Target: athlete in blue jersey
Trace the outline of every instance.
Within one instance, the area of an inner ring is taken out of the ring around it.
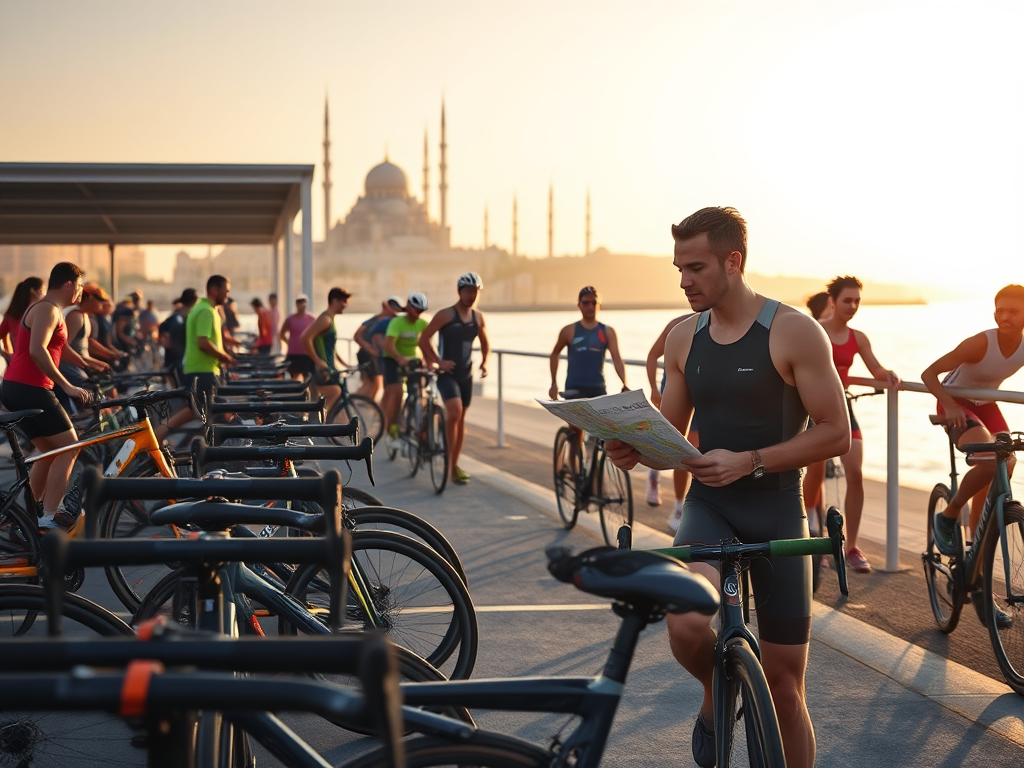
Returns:
[[[623,392],[627,389],[625,368],[619,350],[615,330],[598,321],[597,315],[600,304],[599,294],[594,286],[586,286],[580,290],[577,304],[582,316],[581,320],[562,328],[550,357],[551,383],[549,397],[553,400],[558,399],[557,375],[561,351],[568,347],[568,368],[565,389],[569,397],[586,398],[607,394],[604,372],[605,352],[611,356],[615,371],[622,383]]]

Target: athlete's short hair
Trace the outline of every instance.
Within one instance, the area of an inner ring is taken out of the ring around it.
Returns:
[[[723,262],[733,251],[741,254],[740,272],[744,272],[747,255],[747,236],[746,223],[736,208],[729,207],[706,207],[683,219],[678,225],[672,225],[672,234],[675,241],[684,241],[706,233],[711,251]]]
[[[995,301],[997,302],[1001,299],[1007,299],[1020,301],[1024,302],[1024,286],[1017,284],[1010,284],[999,290],[995,296]]]
[[[351,297],[352,294],[341,288],[337,287],[330,288],[328,295],[328,302],[329,304],[335,301],[346,300]]]
[[[813,319],[818,320],[828,307],[829,297],[829,292],[820,292],[808,298],[806,305],[811,314]]]
[[[226,288],[229,279],[222,275],[214,275],[209,277],[206,284],[207,293],[212,290],[216,289],[218,290]]]
[[[60,288],[68,282],[74,282],[84,274],[82,269],[78,266],[70,262],[60,262],[53,267],[49,276],[48,285],[48,290],[55,290]]]
[[[857,277],[848,275],[846,276],[838,276],[827,285],[827,293],[834,300],[838,298],[842,291],[846,289],[855,288],[859,290],[863,290],[863,284]]]

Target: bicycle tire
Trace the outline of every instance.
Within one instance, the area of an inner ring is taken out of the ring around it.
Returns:
[[[170,539],[179,537],[178,529],[170,525],[155,526],[148,521],[152,512],[167,505],[167,500],[120,500],[107,505],[102,509],[98,527],[101,536],[108,539],[145,537],[151,539]],[[109,584],[120,602],[131,613],[137,611],[146,594],[167,572],[167,565],[158,563],[138,566],[106,565],[104,569]],[[137,466],[128,469],[124,476],[132,478],[165,477],[147,455]]]
[[[435,527],[421,517],[407,511],[379,504],[372,506],[360,507],[345,510],[346,517],[352,521],[357,531],[390,530],[420,540],[444,558],[452,566],[465,585],[469,586],[464,567],[458,554],[446,537]],[[373,526],[389,526],[392,528],[375,527]]]
[[[353,417],[358,420],[360,437],[371,437],[375,446],[383,436],[384,426],[384,415],[379,405],[372,399],[363,395],[351,394],[336,406],[332,417],[329,421],[336,424],[342,423],[347,424]],[[352,444],[350,438],[344,437],[330,437],[331,441],[338,445]]]
[[[384,629],[393,643],[417,653],[452,679],[467,679],[472,672],[478,651],[479,631],[475,609],[467,588],[452,567],[439,554],[420,542],[397,533],[356,531],[352,536],[352,571],[365,581],[371,594],[376,615],[376,626],[351,588],[347,592],[346,621],[359,627]],[[287,593],[305,604],[311,612],[326,619],[328,614],[330,578],[318,565],[310,565],[295,571],[287,586]]]
[[[445,410],[435,403],[430,406],[426,431],[426,453],[428,458],[431,480],[436,493],[441,494],[445,489],[448,480],[450,469],[450,451],[447,435],[447,420]]]
[[[551,765],[554,757],[551,753],[532,744],[515,738],[484,731],[476,731],[470,738],[469,743],[459,743],[431,737],[418,737],[404,742],[407,768],[428,768],[446,766],[474,766],[478,768],[538,768]],[[384,748],[377,748],[343,764],[344,768],[390,768],[389,757]]]
[[[17,492],[8,494],[0,507],[0,567],[6,568],[29,567],[37,566],[40,561],[41,536],[38,526],[38,518],[26,512],[19,501],[23,491],[23,486],[16,486]],[[11,579],[17,579],[21,583],[37,583],[38,572],[20,578],[12,576]],[[5,577],[5,583],[9,580]]]
[[[579,512],[577,497],[577,487],[580,475],[579,464],[579,451],[575,448],[576,438],[575,433],[568,426],[560,428],[556,434],[553,457],[554,483],[558,512],[566,530],[571,530],[576,524]]]
[[[940,553],[935,545],[933,522],[935,514],[942,511],[946,508],[950,492],[945,484],[939,483],[934,486],[929,497],[926,525],[926,550],[922,555],[922,559],[931,609],[938,628],[941,632],[948,634],[954,631],[958,624],[965,596],[956,571],[959,567],[958,558],[945,556]]]
[[[131,637],[135,633],[129,625],[114,614],[91,601],[73,593],[64,593],[61,615],[102,636],[126,635]],[[0,588],[0,615],[9,611],[13,614],[28,612],[42,616],[45,625],[46,607],[46,595],[43,587],[29,584],[2,584]],[[7,637],[24,635],[28,630],[27,626],[24,631],[11,634],[7,632],[2,633]],[[17,621],[13,620],[9,622],[5,618],[2,626],[13,626]]]
[[[607,546],[618,547],[617,539],[618,531],[623,525],[633,526],[633,500],[632,487],[629,474],[612,463],[602,447],[598,470],[597,487],[602,531]]]
[[[996,553],[1002,554],[1002,547],[999,536],[992,536],[984,555],[984,583],[987,623],[991,641],[997,661],[1006,681],[1015,692],[1024,697],[1024,601],[1024,551],[1024,507],[1016,501],[1008,501],[1004,507],[1004,528],[1009,558],[1010,590],[1013,600],[1007,600],[1007,588],[1002,582],[1004,571],[996,561]],[[1010,617],[1009,624],[997,620],[997,609]]]
[[[342,508],[346,511],[363,507],[372,506],[384,506],[384,503],[377,497],[359,488],[346,485],[343,489],[342,494]]]
[[[735,638],[727,642],[722,654],[722,666],[715,669],[715,734],[719,768],[730,768],[736,747],[742,746],[736,743],[734,727],[740,716],[744,721],[745,747],[751,768],[777,768],[786,766],[779,723],[763,669],[756,655],[744,638]]]
[[[421,442],[425,442],[425,432],[426,422],[421,413],[418,420],[416,416],[416,409],[413,399],[406,398],[406,408],[403,412],[405,427],[402,431],[403,447],[409,466],[410,477],[415,477],[418,472],[421,461]]]

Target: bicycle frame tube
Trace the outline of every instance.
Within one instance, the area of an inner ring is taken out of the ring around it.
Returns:
[[[740,582],[741,571],[738,564],[734,562],[722,563],[720,586],[722,597],[719,610],[719,615],[721,626],[716,644],[716,663],[720,664],[722,660],[722,653],[728,641],[737,636],[743,637],[750,645],[756,656],[760,659],[760,649],[757,640],[745,624],[743,609],[743,593]]]
[[[993,536],[999,536],[1003,562],[1004,576],[1008,599],[1012,599],[1010,592],[1011,581],[1009,569],[1010,565],[1005,530],[1004,506],[1006,501],[1011,498],[1008,472],[1005,460],[996,460],[996,474],[991,484],[977,528],[973,545],[966,555],[964,564],[965,578],[965,586],[970,590],[978,584],[982,577],[981,570],[983,566],[981,555],[988,545],[988,540]],[[995,509],[995,525],[989,524]]]
[[[52,458],[65,453],[76,451],[89,446],[121,438],[129,438],[134,435],[142,434],[142,439],[134,443],[126,460],[120,460],[120,455],[105,471],[104,476],[116,476],[143,450],[149,453],[165,477],[173,477],[174,473],[164,457],[147,415],[138,423],[88,439],[79,441],[63,447],[25,457],[25,462],[28,466],[40,460]],[[119,460],[121,465],[115,467]]]

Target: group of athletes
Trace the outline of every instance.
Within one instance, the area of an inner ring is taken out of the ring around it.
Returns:
[[[858,571],[871,569],[856,544],[863,502],[861,433],[845,394],[852,359],[859,354],[873,377],[898,388],[900,378],[877,361],[866,335],[848,326],[859,308],[862,286],[855,277],[837,277],[813,303],[814,317],[754,292],[746,281],[747,226],[736,209],[713,207],[698,211],[672,227],[675,266],[692,313],[676,318],[662,332],[648,355],[648,372],[655,406],[703,452],[681,463],[672,518],[676,544],[803,537],[808,534],[806,507],[820,503],[820,467],[829,457],[842,457],[848,484],[845,509],[849,564]],[[420,363],[440,369],[438,384],[447,410],[453,482],[465,484],[470,478],[458,465],[473,388],[472,349],[478,339],[482,353],[479,375],[486,377],[489,347],[484,316],[475,306],[483,286],[479,276],[470,272],[457,279],[458,301],[427,320],[428,298],[413,292],[404,303],[393,295],[354,334],[365,373],[360,391],[373,397],[382,389],[388,439],[396,439],[403,370]],[[82,273],[74,264],[58,264],[11,331],[14,342],[0,395],[6,409],[41,408],[45,414],[24,424],[37,449],[59,448],[76,436],[53,391],[81,401],[89,395],[61,373],[62,362],[94,369],[69,341],[82,333],[65,318],[67,307],[83,305]],[[755,561],[751,568],[763,664],[779,717],[788,766],[813,766],[816,741],[807,708],[804,683],[811,623],[811,573],[806,557]],[[994,389],[1024,365],[1024,287],[1010,284],[995,296],[996,328],[969,337],[921,374],[957,442],[986,442],[1008,428],[996,402],[980,403],[950,396],[943,385]],[[603,366],[607,352],[624,389],[627,380],[615,330],[598,320],[600,293],[589,284],[578,293],[580,320],[561,329],[550,357],[552,399],[559,397],[557,376],[561,352],[568,350],[565,396],[588,397],[606,394]],[[184,332],[180,361],[182,378],[208,393],[222,366],[234,363],[220,325],[231,286],[225,277],[213,276],[202,299],[184,293],[173,325],[176,339]],[[282,322],[277,339],[286,344],[292,376],[314,375],[324,396],[337,399],[331,375],[336,369],[334,317],[344,311],[351,294],[332,287],[326,310],[316,317],[306,311],[308,296],[297,296],[296,311]],[[692,613],[666,617],[673,656],[704,686],[703,701],[693,729],[692,750],[698,766],[716,765],[711,687],[715,638],[710,617]],[[959,509],[971,503],[970,525],[976,525],[993,470],[991,463],[973,466],[935,525],[939,548],[952,549],[952,527]],[[44,503],[44,525],[61,525],[60,509],[73,454],[34,464],[31,488]],[[629,444],[611,439],[604,445],[613,463],[630,471],[641,457]],[[270,352],[278,323],[263,310],[257,347]],[[712,565],[696,563],[689,568],[718,584]],[[656,504],[659,479],[649,474],[649,501]],[[664,376],[657,387],[657,360],[664,356]],[[700,413],[699,438],[693,414]]]

